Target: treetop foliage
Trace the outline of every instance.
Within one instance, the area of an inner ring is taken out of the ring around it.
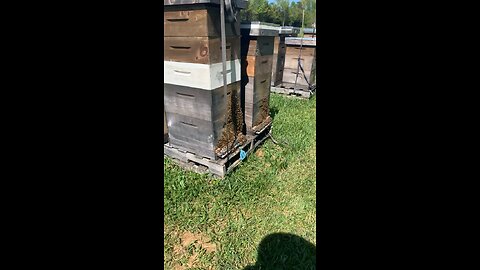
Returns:
[[[245,21],[259,21],[278,24],[284,26],[289,26],[302,27],[302,13],[305,9],[304,27],[307,28],[314,27],[314,23],[316,22],[316,0],[300,0],[296,2],[289,0],[276,0],[272,3],[268,3],[268,0],[249,0],[247,8],[241,11],[241,19]]]

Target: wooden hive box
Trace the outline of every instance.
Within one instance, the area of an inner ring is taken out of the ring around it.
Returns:
[[[228,142],[229,148],[233,148],[234,133],[233,130],[241,131],[243,124],[243,116],[240,105],[240,82],[236,82],[228,85],[227,99],[224,99],[224,90],[223,85],[216,89],[208,90],[168,84],[164,84],[164,92],[165,108],[168,119],[169,143],[178,148],[205,157],[213,159],[217,159],[219,154],[223,153],[226,148]],[[237,132],[238,143],[245,139]]]
[[[164,83],[168,84],[184,86],[209,90],[215,89],[223,85],[223,74],[222,63],[217,63],[209,65],[207,64],[201,64],[180,62],[168,61],[164,61]],[[241,64],[239,59],[226,62],[227,84],[230,84],[241,80]]]
[[[221,41],[220,37],[164,37],[164,61],[184,62],[188,63],[207,64],[222,63],[221,46]],[[226,42],[226,60],[228,61],[240,59],[240,36],[236,37],[227,37]]]
[[[241,25],[242,33],[242,98],[243,96],[242,105],[244,109],[246,132],[250,134],[260,130],[271,122],[269,115],[269,106],[270,88],[272,77],[272,72],[274,45],[275,36],[278,36],[278,26],[275,25],[256,22],[246,23]]]
[[[221,37],[220,18],[220,6],[216,5],[198,4],[192,4],[190,5],[164,5],[164,37]],[[226,36],[239,36],[240,34],[239,23],[230,23],[226,21],[225,23],[226,29]]]
[[[286,36],[295,36],[299,33],[300,29],[296,27],[280,27],[279,36],[275,36],[274,47],[274,51],[272,69],[272,74],[271,85],[276,86],[282,83],[284,66],[285,62],[286,47],[285,40]]]
[[[310,84],[314,84],[316,79],[316,42],[308,38],[300,47],[300,43],[299,39],[294,39],[286,38],[286,49],[285,62],[283,72],[283,82],[290,83],[295,83],[295,78],[297,73],[298,59],[301,52],[300,61],[301,65]],[[303,74],[299,68],[299,75],[297,80],[297,84],[304,85],[308,85]]]

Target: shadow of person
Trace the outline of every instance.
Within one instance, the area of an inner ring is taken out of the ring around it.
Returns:
[[[267,236],[263,239],[259,245],[256,264],[252,266],[247,266],[242,270],[266,270],[270,269],[281,270],[293,269],[304,270],[311,270],[316,269],[316,248],[313,244],[301,237],[292,234],[282,233],[275,233]]]

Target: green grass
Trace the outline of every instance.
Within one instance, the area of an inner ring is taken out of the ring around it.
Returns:
[[[295,99],[273,94],[270,101],[271,113],[273,117],[273,137],[280,142],[286,142],[286,145],[276,145],[269,139],[243,162],[230,174],[222,180],[209,176],[184,171],[170,160],[165,157],[164,184],[164,269],[260,269],[301,269],[314,269],[314,257],[316,228],[315,224],[316,220],[316,96],[309,100]]]

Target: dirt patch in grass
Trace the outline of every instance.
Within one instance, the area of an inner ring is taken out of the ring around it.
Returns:
[[[215,256],[214,254],[218,249],[217,244],[212,242],[212,239],[204,233],[196,233],[188,231],[183,231],[185,232],[176,233],[174,242],[177,242],[173,246],[173,251],[171,251],[171,256],[173,260],[169,260],[173,264],[170,264],[173,269],[178,270],[183,270],[195,268],[207,269],[208,265],[203,265],[207,262],[211,260],[209,256]]]
[[[188,261],[187,265],[190,269],[192,267],[196,264],[198,257],[198,253],[194,252],[190,257]]]
[[[173,252],[174,255],[176,256],[180,256],[180,257],[184,255],[185,253],[186,255],[186,250],[180,245],[174,245]]]
[[[178,264],[174,266],[173,269],[176,270],[184,270],[188,267],[181,265]]]
[[[193,233],[187,231],[183,233],[181,237],[181,241],[183,248],[186,248],[193,243],[194,243],[197,248],[201,248],[205,250],[208,253],[216,252],[217,248],[215,243],[211,243],[211,238],[201,233]]]

